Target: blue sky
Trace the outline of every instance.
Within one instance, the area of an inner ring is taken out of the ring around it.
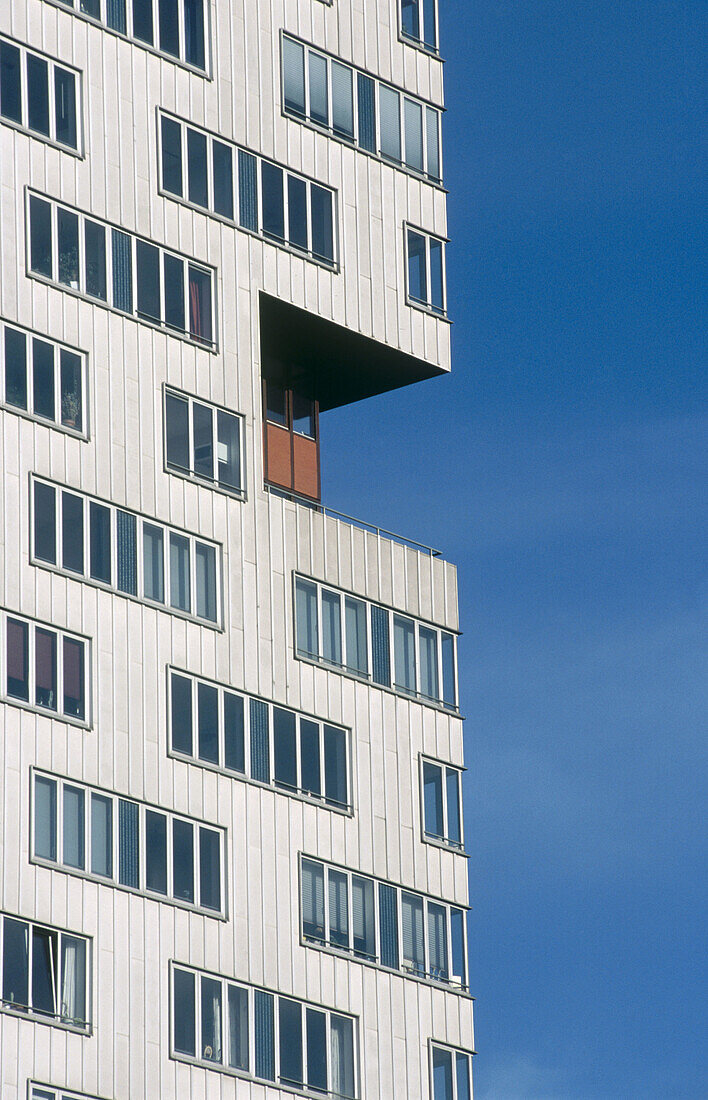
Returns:
[[[477,1000],[476,1100],[696,1099],[708,1095],[706,1051],[705,876],[705,615],[708,593],[701,542],[706,483],[705,290],[705,151],[699,131],[707,97],[699,58],[707,27],[705,0],[530,0],[441,0],[447,96],[445,183],[450,190],[449,305],[453,323],[453,375],[328,414],[323,420],[323,485],[326,504],[439,547],[459,566],[462,622],[461,671],[469,770],[465,801],[471,889],[471,985]]]

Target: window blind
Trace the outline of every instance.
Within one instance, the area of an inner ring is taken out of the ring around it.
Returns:
[[[389,617],[387,610],[379,605],[371,605],[372,662],[372,674],[375,682],[384,686],[390,686],[390,656]]]
[[[274,997],[270,994],[257,989],[254,993],[255,1066],[255,1075],[261,1079],[275,1081],[274,1010]]]
[[[135,803],[120,799],[119,804],[119,880],[121,884],[137,889],[139,885],[139,806]]]
[[[379,883],[379,914],[381,964],[394,969],[399,969],[398,929],[397,908],[397,893],[394,887],[381,883]]]
[[[250,725],[251,773],[253,779],[266,783],[270,782],[269,735],[268,707],[265,702],[251,698],[249,711]]]

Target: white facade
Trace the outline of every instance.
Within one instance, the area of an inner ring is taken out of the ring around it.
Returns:
[[[0,556],[2,641],[0,648],[0,908],[1,914],[0,1094],[3,1099],[86,1094],[103,1100],[262,1097],[318,1092],[282,1081],[278,995],[352,1019],[354,1097],[465,1100],[462,1084],[448,1086],[441,1062],[433,1089],[433,1046],[471,1055],[473,1038],[469,974],[456,981],[449,922],[445,966],[432,966],[427,908],[425,965],[405,967],[402,891],[463,911],[468,901],[467,862],[460,842],[426,842],[422,757],[462,769],[464,736],[456,698],[443,700],[443,650],[458,629],[456,570],[443,560],[264,490],[260,292],[405,354],[421,374],[449,370],[449,325],[440,310],[410,303],[405,226],[445,239],[445,191],[422,172],[392,163],[284,110],[280,44],[284,33],[359,71],[393,86],[428,107],[443,107],[440,57],[401,36],[398,0],[206,0],[205,72],[106,27],[123,0],[96,0],[97,20],[80,13],[78,0],[10,0],[0,6],[0,45],[9,45],[0,114],[0,323],[5,374],[0,389]],[[241,149],[333,191],[333,263],[277,243],[166,191],[158,137],[161,113],[201,130]],[[394,614],[420,621],[416,694],[375,683],[371,616],[367,608],[366,669],[355,675],[330,656],[304,654],[296,636],[295,587],[297,575],[388,610],[392,682],[398,681]],[[347,806],[274,785],[275,731],[270,728],[270,777],[256,779],[253,698],[319,721],[323,785],[325,724],[346,731]],[[240,492],[171,471],[166,460],[165,387],[239,416]],[[375,880],[374,956],[304,931],[301,857]],[[137,316],[139,254],[134,252],[132,309],[117,308],[117,229],[184,259],[184,333],[164,325],[169,287],[163,282],[156,324]],[[197,1018],[193,1055],[175,1035],[174,968],[223,978],[221,1034],[207,1046]],[[171,670],[221,690],[219,747],[199,743],[195,709],[192,754],[175,750]],[[147,855],[148,814],[176,815],[193,838],[194,884],[178,888],[173,818],[168,816],[164,893],[160,857]],[[86,258],[85,218],[79,221],[79,278],[60,238],[75,211],[104,228],[106,288]],[[226,762],[223,691],[244,699],[246,774]],[[229,1065],[235,1042],[225,1008],[230,984],[250,996],[248,1066]],[[211,274],[213,340],[194,338],[192,269]],[[396,887],[399,967],[382,964],[381,884]],[[275,1082],[268,1084],[257,1015],[253,991],[273,993]],[[30,197],[54,205],[50,268],[30,241]],[[49,64],[49,134],[27,114],[42,67],[27,68],[25,48]],[[76,138],[57,121],[59,87],[51,63],[74,75],[78,104]],[[82,424],[65,403],[62,351],[82,357]],[[163,590],[148,594],[147,526],[163,532]],[[59,934],[85,938],[86,1002],[66,987],[74,948]],[[137,804],[142,829],[135,883],[131,876],[122,801]],[[351,1088],[337,1062],[330,1015],[326,1031],[327,1089],[335,1096]],[[438,701],[420,696],[424,635],[435,648]],[[98,869],[98,817],[112,796],[111,866]],[[54,345],[54,417],[46,408],[48,376],[32,340]],[[189,543],[190,592],[177,607],[178,548]],[[98,516],[111,530],[110,575],[101,573]],[[200,829],[218,837],[218,869],[208,876]],[[17,335],[23,333],[27,362],[25,405],[17,378]],[[49,951],[56,990],[44,991],[38,959]],[[15,947],[28,943],[26,1005]],[[70,818],[83,798],[84,833],[77,841]],[[13,97],[15,49],[20,48],[19,118]],[[64,782],[84,794],[55,804]]]

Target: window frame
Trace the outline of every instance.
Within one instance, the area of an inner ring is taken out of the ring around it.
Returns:
[[[33,566],[55,572],[79,582],[168,613],[223,633],[224,599],[224,559],[223,544],[94,496],[76,488],[30,472],[29,559]],[[63,557],[62,534],[62,499],[64,494],[81,500],[83,521],[83,573],[66,567],[60,562]],[[39,483],[55,492],[55,562],[38,558],[35,553],[35,487]],[[90,509],[93,504],[110,512],[110,583],[91,575],[91,526]],[[130,515],[135,521],[135,595],[118,587],[118,514]],[[187,541],[189,560],[189,592],[190,610],[186,611],[171,602],[172,578],[170,540],[172,536]],[[146,527],[162,531],[162,578],[164,599],[160,601],[144,595],[146,574],[144,544]],[[216,605],[214,619],[199,616],[196,611],[198,587],[197,552],[201,546],[214,552],[214,593]]]
[[[33,917],[25,917],[6,910],[0,910],[0,968],[4,961],[5,920],[9,919],[28,926],[28,944],[27,969],[28,991],[32,988],[33,934],[35,930],[56,935],[57,956],[54,972],[54,994],[55,1008],[61,1008],[60,995],[62,973],[63,937],[83,942],[85,971],[84,993],[86,1020],[81,1024],[62,1018],[61,1011],[49,1014],[30,1005],[24,1006],[2,999],[4,990],[0,989],[0,1012],[56,1027],[87,1037],[93,1035],[93,937],[40,921]]]
[[[402,0],[398,0],[398,37],[401,42],[405,44],[421,51],[430,57],[439,61],[443,60],[440,53],[440,16],[438,0],[433,0],[435,7],[435,34],[436,44],[435,46],[425,43],[423,38],[416,38],[406,33],[403,27],[403,15]],[[423,11],[423,7],[421,3],[421,12]]]
[[[247,501],[246,453],[245,442],[246,420],[245,415],[177,388],[165,382],[162,387],[163,469],[167,474],[177,476],[198,485],[243,501]],[[195,403],[209,409],[212,414],[213,465],[218,467],[218,413],[226,414],[238,422],[239,434],[239,450],[240,488],[230,487],[219,482],[218,477],[211,479],[194,471],[193,419],[192,408]],[[189,470],[167,464],[167,399],[168,395],[188,403],[188,447],[190,455],[191,466]]]
[[[173,113],[156,107],[156,118],[158,161],[158,193],[164,197],[221,222],[258,239],[318,265],[324,269],[337,274],[341,271],[339,240],[339,192],[318,179],[304,175],[215,133],[196,125]],[[308,249],[289,242],[287,231],[282,239],[264,232],[262,165],[270,165],[283,173],[283,215],[286,232],[288,227],[289,197],[288,181],[291,177],[303,183],[307,187],[306,212]],[[214,169],[213,146],[214,141],[232,150],[232,194],[234,215],[230,218],[214,210]],[[313,250],[312,186],[329,193],[331,197],[333,262]],[[189,174],[187,144],[187,131],[192,131],[204,137],[206,144],[206,173],[207,205],[203,206],[189,199]],[[258,227],[255,231],[240,222],[238,158],[240,152],[252,157],[256,163],[256,202]],[[164,188],[163,166],[162,117],[167,119],[178,126],[180,131],[181,195]]]
[[[4,703],[59,721],[86,729],[92,729],[92,704],[93,694],[92,685],[91,638],[15,611],[0,605],[0,699]],[[81,644],[83,656],[84,719],[60,710],[42,706],[33,701],[36,697],[35,633],[37,629],[56,635],[56,675],[57,703],[64,698],[64,639]],[[7,692],[7,623],[8,619],[27,625],[28,702]]]
[[[473,1059],[475,1051],[455,1046],[445,1041],[437,1040],[431,1037],[428,1041],[428,1062],[430,1089],[430,1099],[434,1100],[434,1078],[433,1073],[434,1065],[433,1061],[434,1049],[438,1049],[450,1053],[455,1059],[459,1056],[464,1056],[467,1060],[469,1095],[470,1100],[473,1096]],[[451,1100],[459,1100],[458,1095],[456,1074],[453,1073],[453,1094]]]
[[[332,1082],[330,1077],[331,1017],[348,1019],[352,1026],[352,1067],[354,1078],[354,1093],[351,1100],[360,1100],[362,1094],[360,1017],[343,1011],[276,990],[269,989],[177,961],[173,957],[168,965],[169,997],[169,1056],[172,1060],[213,1070],[238,1078],[292,1093],[340,1098],[340,1094],[329,1088]],[[310,1088],[304,1080],[301,1084],[283,1079],[280,1073],[279,1008],[281,999],[298,1004],[301,1008],[303,1072],[305,1078],[307,1064],[306,1015],[308,1008],[326,1015],[327,1084],[328,1091]],[[194,1025],[195,1053],[201,1048],[201,983],[204,978],[218,983],[220,987],[222,1049],[220,1060],[193,1055],[177,1050],[175,1046],[175,1016],[176,1004],[174,975],[178,971],[192,975],[194,979]],[[229,1027],[228,994],[230,986],[245,991],[248,998],[247,1026],[248,1030],[248,1071],[227,1064]],[[273,998],[273,1035],[274,1079],[256,1076],[256,1036],[254,1002],[256,993],[263,993]]]
[[[27,45],[23,42],[3,32],[0,36],[0,42],[5,42],[20,50],[21,58],[20,76],[21,122],[0,114],[0,123],[47,144],[78,159],[85,159],[86,154],[85,141],[83,79],[83,71],[43,51]],[[27,88],[28,84],[27,63],[28,54],[48,64],[48,89],[49,135],[33,129],[29,126]],[[56,136],[56,78],[55,74],[57,69],[69,73],[74,77],[75,100],[76,147],[61,141]]]
[[[204,13],[204,33],[205,69],[172,54],[162,51],[149,43],[109,26],[105,20],[105,14],[98,18],[92,16],[75,6],[76,0],[45,0],[60,10],[100,28],[105,32],[142,49],[159,58],[170,62],[208,81],[213,81],[212,20],[211,0],[205,0],[203,7]],[[183,38],[183,0],[179,0],[180,6],[180,45]],[[131,11],[128,6],[133,0],[126,0],[126,27],[132,24]],[[105,11],[105,0],[100,0],[104,13]],[[153,18],[153,24],[157,27],[157,19]]]
[[[447,273],[446,254],[449,238],[437,235],[406,221],[403,224],[404,263],[405,281],[405,301],[407,306],[421,311],[442,321],[450,323],[447,311]],[[411,294],[410,285],[410,271],[409,240],[411,232],[421,237],[425,240],[425,263],[427,300],[419,299]],[[433,241],[440,245],[442,250],[441,258],[442,264],[442,296],[443,300],[442,309],[439,309],[431,303],[431,245]]]
[[[91,436],[91,397],[89,386],[88,352],[72,346],[0,316],[0,406],[15,415],[50,428],[61,431],[74,438],[87,442]],[[54,350],[54,393],[55,411],[59,408],[59,419],[51,419],[39,413],[34,412],[34,398],[32,382],[32,343],[35,339],[52,346]],[[24,409],[9,402],[6,397],[5,334],[8,329],[22,334],[26,340],[26,357],[25,368],[27,403],[31,408]],[[81,362],[80,370],[82,393],[82,430],[77,429],[63,422],[61,418],[61,352],[66,352],[79,358]]]
[[[346,957],[351,961],[374,967],[464,996],[469,996],[469,948],[466,916],[470,906],[450,902],[404,886],[298,851],[298,903],[299,941],[302,946]],[[353,907],[351,883],[353,877],[369,881],[373,884],[375,957],[370,957],[351,946],[332,944],[330,934],[329,891],[329,871],[347,876],[348,934],[350,945],[353,941]],[[304,930],[303,907],[303,861],[323,867],[324,925],[322,939],[306,934]],[[403,894],[421,900],[423,907],[423,937],[425,969],[422,973],[416,968],[404,965],[402,911]],[[381,960],[380,885],[396,890],[397,951],[399,964],[397,968],[386,966]],[[429,905],[445,909],[445,928],[448,978],[436,976],[430,966],[429,925]],[[463,982],[454,981],[453,972],[454,966],[452,924],[452,913],[462,913],[462,949],[465,973]]]
[[[28,1081],[28,1091],[27,1100],[62,1100],[102,1100],[98,1096],[60,1087],[32,1079]]]
[[[228,830],[220,825],[79,780],[32,765],[30,769],[30,863],[159,902],[224,921],[229,919],[228,895],[229,877]],[[112,876],[105,876],[91,871],[92,854],[91,797],[93,793],[112,802]],[[84,868],[63,862],[63,789],[67,786],[84,792],[83,837]],[[119,818],[119,802],[133,803],[139,807],[138,844],[139,887],[135,887],[119,881],[120,853]],[[35,827],[36,777],[55,782],[55,810],[54,831],[56,856],[54,860],[35,853]],[[147,887],[147,839],[146,816],[149,811],[166,818],[166,859],[167,893]],[[192,887],[195,898],[200,897],[200,901],[189,902],[174,895],[174,838],[173,825],[175,821],[188,823],[193,829]],[[200,840],[202,828],[219,835],[219,886],[221,906],[218,910],[201,903],[201,863]]]
[[[355,814],[353,785],[355,771],[353,758],[354,739],[350,728],[244,691],[168,664],[167,673],[167,755],[172,758],[196,766],[297,799],[325,810],[351,817]],[[274,709],[286,711],[294,715],[296,720],[296,748],[297,770],[301,778],[301,720],[317,724],[319,732],[321,796],[311,793],[305,788],[291,789],[275,781],[275,748]],[[346,743],[346,782],[348,802],[343,804],[326,798],[324,740],[326,727],[331,727],[344,735]],[[218,764],[198,756],[199,725],[198,720],[198,687],[200,683],[218,691],[217,713],[218,731]],[[244,772],[227,767],[225,763],[224,698],[225,694],[242,697],[244,708]],[[193,751],[190,755],[173,747],[172,714],[172,676],[179,677],[191,683],[191,722]],[[266,783],[251,775],[250,700],[265,704],[268,708],[268,736],[270,781]]]
[[[337,673],[351,677],[414,702],[434,707],[449,714],[459,715],[459,674],[457,652],[458,631],[417,617],[400,610],[293,570],[292,579],[292,604],[293,652],[294,658]],[[341,602],[347,598],[356,600],[365,605],[367,657],[367,672],[363,673],[346,663],[346,628]],[[395,617],[408,620],[415,625],[415,647],[416,691],[396,686],[393,623]],[[300,649],[298,643],[297,610],[298,580],[317,588],[317,638],[319,654],[312,654]],[[322,655],[322,590],[337,594],[340,599],[340,647],[343,662],[335,662]],[[439,698],[428,697],[418,690],[420,663],[420,627],[436,633],[437,671]],[[388,684],[381,683],[374,678],[371,611],[373,607],[380,608],[389,617]],[[453,677],[454,703],[444,702],[444,684],[443,637],[451,637],[453,646]]]
[[[465,840],[464,819],[462,795],[462,776],[467,769],[463,766],[452,764],[447,761],[443,761],[421,752],[419,758],[420,811],[421,815],[421,838],[423,842],[469,858],[469,854],[465,850]],[[441,783],[443,807],[443,827],[445,832],[444,836],[439,837],[427,832],[425,826],[425,809],[424,768],[426,764],[433,766],[441,770]],[[457,778],[460,824],[460,842],[449,839],[447,835],[449,831],[448,812],[448,801],[446,780],[448,772],[454,772]]]
[[[445,191],[443,180],[442,119],[445,109],[432,102],[410,94],[406,89],[384,80],[377,76],[281,28],[279,53],[280,73],[279,83],[281,114],[286,118],[302,124],[384,164],[406,173],[440,190]],[[305,97],[305,114],[285,108],[285,71],[283,63],[283,42],[286,38],[304,49]],[[332,97],[332,84],[331,65],[333,61],[352,72],[352,92],[353,134],[351,138],[335,129],[331,121]],[[380,101],[381,86],[395,93],[399,96],[399,136],[402,155],[400,161],[381,153]],[[327,69],[328,124],[311,119],[309,110],[310,90],[308,53],[313,53],[326,61]],[[360,142],[358,132],[358,75],[374,81],[375,125],[376,151],[369,150]],[[404,151],[406,137],[405,124],[405,103],[406,99],[422,109],[421,137],[424,169],[419,170],[406,162]],[[438,176],[429,174],[428,132],[425,119],[427,109],[435,111],[437,116],[437,152]]]
[[[58,290],[75,296],[93,305],[152,328],[214,354],[219,352],[218,269],[193,257],[174,250],[160,243],[104,220],[30,187],[25,186],[25,253],[26,275]],[[137,253],[139,245],[150,247],[158,253],[158,282],[161,317],[153,318],[141,312],[138,307],[139,286]],[[95,296],[86,290],[86,244],[85,227],[87,223],[100,226],[104,231],[105,284],[106,298]],[[37,200],[50,208],[50,230],[51,276],[32,268],[31,245],[32,228],[31,199]],[[59,241],[58,222],[59,210],[77,218],[77,286],[70,285],[59,279]],[[200,276],[207,276],[210,284],[210,314],[211,340],[191,332],[190,326],[190,275],[191,271]],[[130,313],[114,303],[113,231],[130,241],[130,286],[131,308]],[[184,330],[167,322],[164,293],[165,279],[164,266],[166,257],[183,264],[183,288]]]

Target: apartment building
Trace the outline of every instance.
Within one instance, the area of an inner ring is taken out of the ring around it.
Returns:
[[[224,1100],[299,1095],[344,1098],[470,1100],[473,1038],[466,937],[468,883],[461,810],[463,742],[457,671],[456,570],[433,550],[332,511],[322,503],[320,445],[329,410],[449,371],[441,121],[444,97],[435,0],[7,0],[0,7],[0,578],[0,818],[0,1094],[3,1100]]]

